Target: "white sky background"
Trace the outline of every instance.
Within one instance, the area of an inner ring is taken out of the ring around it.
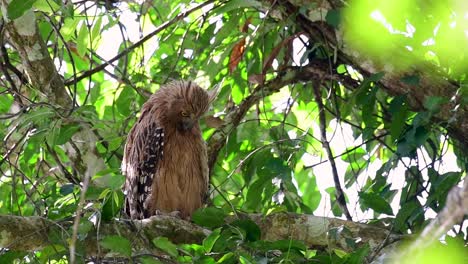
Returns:
[[[329,196],[325,189],[334,186],[331,168],[329,162],[314,166],[313,171],[316,176],[317,183],[322,195],[320,206],[314,211],[314,215],[320,216],[333,217],[329,200]],[[354,219],[358,221],[373,218],[372,212],[362,212],[359,207],[358,198],[358,192],[365,183],[368,176],[374,178],[376,172],[382,163],[380,161],[376,161],[365,171],[359,177],[357,183],[350,188],[344,190],[349,199],[348,207]],[[329,132],[327,136],[333,149],[334,155],[342,153],[348,148],[361,144],[362,139],[354,140],[350,127],[345,124],[341,127],[337,125],[336,120],[332,120],[330,124],[335,132]],[[103,43],[96,52],[105,59],[110,59],[116,55],[122,38],[118,26],[114,26],[101,34]],[[119,7],[122,12],[119,17],[121,22],[126,26],[126,33],[131,41],[135,42],[140,39],[139,24],[136,20],[136,15],[128,10],[125,2],[122,2]],[[406,168],[400,163],[397,168],[391,171],[388,177],[388,182],[392,182],[392,189],[401,190],[404,185],[405,172]],[[460,171],[456,164],[456,156],[450,151],[446,153],[438,171],[442,174],[449,171]],[[153,38],[145,43],[145,62],[149,59],[151,55],[158,46],[157,38]],[[293,43],[295,54],[294,61],[299,62],[305,50],[301,41],[296,39]],[[336,161],[337,169],[341,179],[342,186],[344,189],[344,175],[348,164],[337,157]],[[306,166],[315,164],[323,160],[318,156],[306,155],[302,158]],[[400,195],[400,191],[396,196],[391,204],[394,214],[398,211]],[[143,25],[143,36],[152,31],[156,28],[148,21]],[[315,137],[320,138],[320,131],[317,125],[314,125],[313,132]],[[426,214],[427,217],[434,217],[435,213],[431,209],[427,209]],[[421,161],[423,157],[427,160],[431,160],[426,153],[422,154],[419,150],[419,157]],[[416,164],[409,164],[409,159],[405,158],[405,163],[409,166]],[[288,98],[285,98],[283,102],[279,101],[278,105],[285,103]],[[113,71],[112,67],[108,66],[108,70]],[[420,164],[421,168],[426,164]],[[422,175],[427,175],[424,171]],[[420,199],[424,205],[423,199]]]

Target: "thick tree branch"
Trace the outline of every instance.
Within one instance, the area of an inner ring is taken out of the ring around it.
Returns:
[[[425,228],[418,238],[407,251],[410,252],[416,250],[422,251],[445,234],[455,225],[463,221],[465,215],[468,215],[468,177],[465,177],[463,187],[456,186],[451,189],[447,197],[445,206],[435,219],[427,226]]]
[[[449,135],[459,143],[461,151],[468,153],[468,105],[461,104],[461,98],[460,87],[455,82],[448,79],[446,75],[439,70],[434,65],[427,63],[420,63],[407,70],[403,71],[394,65],[384,64],[374,61],[360,51],[352,49],[348,43],[344,42],[343,28],[335,29],[326,23],[325,19],[328,11],[345,7],[343,1],[319,1],[315,0],[301,1],[270,1],[280,6],[280,10],[284,16],[293,19],[302,31],[307,32],[309,38],[314,42],[324,43],[332,49],[337,49],[337,64],[347,64],[352,66],[366,77],[379,72],[385,72],[384,76],[380,81],[380,86],[390,94],[395,95],[407,95],[408,104],[414,112],[424,110],[423,101],[429,97],[442,97],[451,99],[447,103],[443,104],[439,112],[432,117],[434,123],[439,124],[447,128]],[[420,82],[416,85],[408,84],[402,81],[403,77],[417,75]],[[406,57],[402,48],[401,54],[388,55],[395,57]],[[300,12],[299,10],[309,6],[316,8]],[[352,23],[352,21],[343,21],[342,25],[346,23]]]
[[[40,34],[33,11],[29,10],[22,16],[12,21],[7,19],[7,13],[3,14],[3,21],[6,35],[5,40],[9,42],[18,52],[23,66],[25,70],[29,83],[40,92],[41,97],[50,101],[65,109],[71,108],[71,100],[64,87],[62,78],[58,73],[49,54],[46,46]],[[2,10],[7,10],[8,1],[1,0]]]
[[[309,248],[325,249],[339,249],[350,252],[356,249],[349,244],[350,239],[356,242],[356,247],[368,243],[372,251],[376,249],[383,243],[391,244],[401,239],[401,236],[393,234],[388,230],[373,226],[338,219],[288,213],[280,213],[266,216],[259,214],[252,214],[247,216],[260,227],[263,240],[272,241],[293,239],[303,241]],[[155,237],[162,236],[169,238],[173,242],[178,244],[185,243],[201,243],[210,231],[181,219],[161,215],[142,220],[117,220],[101,224],[99,228],[99,239],[96,235],[96,230],[90,231],[84,241],[80,241],[86,246],[86,255],[95,257],[100,251],[103,256],[107,251],[99,247],[98,241],[108,235],[119,235],[131,241],[134,254],[149,252],[156,255],[161,255],[149,242]],[[61,238],[64,244],[70,236],[69,232],[72,222],[55,222],[39,217],[24,217],[0,215],[0,248],[7,248],[11,250],[30,251],[40,250],[51,243],[48,238],[52,236]]]

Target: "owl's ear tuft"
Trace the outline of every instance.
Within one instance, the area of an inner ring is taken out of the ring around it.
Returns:
[[[224,83],[224,77],[219,83],[214,86],[211,90],[207,91],[209,98],[209,104],[211,105],[213,102],[217,97],[222,87],[223,81]]]

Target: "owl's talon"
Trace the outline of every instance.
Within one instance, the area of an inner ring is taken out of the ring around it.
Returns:
[[[181,212],[179,211],[173,211],[168,213],[160,211],[158,208],[156,211],[155,209],[155,215],[164,215],[174,217],[181,218]]]
[[[181,212],[179,211],[173,211],[167,214],[171,216],[174,217],[181,218]]]

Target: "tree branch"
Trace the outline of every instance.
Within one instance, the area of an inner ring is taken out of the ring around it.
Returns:
[[[351,221],[352,219],[351,215],[347,207],[344,193],[340,183],[340,181],[333,154],[329,143],[327,139],[326,130],[326,126],[325,109],[323,104],[322,99],[320,88],[320,80],[315,80],[312,85],[314,90],[315,100],[318,106],[319,120],[319,124],[321,135],[321,141],[324,148],[325,148],[332,171],[336,194],[336,198],[339,206],[345,215],[347,219]]]
[[[429,97],[439,97],[452,98],[449,102],[443,104],[440,110],[431,118],[435,123],[444,125],[451,137],[457,141],[460,146],[460,150],[467,154],[468,150],[468,106],[461,103],[460,86],[446,76],[432,64],[426,63],[420,63],[405,71],[398,70],[398,67],[391,65],[382,65],[374,61],[360,51],[352,49],[344,41],[342,28],[335,29],[326,23],[325,19],[328,11],[335,9],[345,8],[343,1],[322,1],[312,0],[295,2],[282,0],[273,2],[279,6],[278,10],[286,17],[290,17],[303,31],[307,32],[308,37],[314,42],[324,43],[332,49],[337,49],[337,64],[344,64],[351,65],[366,77],[376,73],[385,72],[384,76],[379,82],[379,86],[391,95],[407,95],[408,104],[413,111],[424,111],[423,101]],[[403,76],[419,76],[419,83],[415,85],[408,84],[402,81]],[[300,12],[299,10],[307,6],[317,6],[321,8],[307,10]],[[405,57],[403,49],[401,54],[393,54],[390,56],[398,56]]]
[[[195,11],[199,10],[203,7],[216,2],[213,0],[205,1],[198,5],[179,14],[172,19],[163,23],[152,32],[142,38],[134,44],[125,49],[114,57],[98,66],[85,72],[79,76],[66,81],[65,84],[66,86],[74,84],[84,79],[89,77],[98,72],[103,70],[106,67],[140,46],[148,40],[155,36],[162,31],[166,29],[177,22],[183,19]]]
[[[287,67],[282,71],[277,73],[277,77],[263,84],[258,85],[238,106],[234,107],[228,111],[224,119],[224,124],[214,132],[208,141],[208,154],[210,171],[212,171],[219,153],[225,144],[228,136],[231,132],[235,130],[250,108],[256,104],[262,99],[278,91],[282,88],[287,85],[314,80],[332,80],[344,83],[348,83],[353,87],[357,85],[357,82],[353,81],[349,76],[341,75],[334,73],[330,73],[328,69],[323,62],[315,62],[303,67]]]
[[[292,239],[304,242],[307,247],[321,249],[339,249],[348,252],[355,250],[349,241],[350,239],[356,242],[356,246],[361,246],[368,243],[372,251],[386,241],[389,245],[399,240],[401,236],[393,234],[388,230],[373,226],[338,219],[290,213],[279,213],[266,216],[259,214],[246,215],[259,226],[262,234],[261,239],[269,241],[286,240]],[[166,237],[173,242],[178,244],[185,243],[202,243],[203,239],[212,232],[211,231],[181,219],[163,215],[159,215],[143,220],[118,220],[102,223],[99,228],[99,237],[118,234],[132,242],[133,254],[148,252],[157,255],[161,254],[147,242],[158,236]],[[72,221],[56,222],[40,217],[24,217],[4,215],[0,215],[0,248],[7,248],[11,250],[26,251],[32,251],[39,250],[50,244],[49,237],[59,237],[66,246],[69,235],[68,231],[72,225]],[[99,242],[96,235],[96,230],[91,230],[82,242],[88,256],[96,256],[101,252],[102,256],[109,252],[102,249],[98,250]],[[331,230],[335,230],[334,235],[330,235]]]

